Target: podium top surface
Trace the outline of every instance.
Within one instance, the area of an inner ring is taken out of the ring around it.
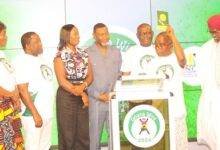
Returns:
[[[121,86],[160,86],[162,84],[163,80],[163,79],[158,76],[141,75],[140,75],[129,75],[131,76],[126,76],[122,77],[122,79],[120,83]]]
[[[122,76],[122,81],[133,80],[149,80],[154,79],[161,80],[163,79],[159,76],[151,75],[130,75],[126,76]]]

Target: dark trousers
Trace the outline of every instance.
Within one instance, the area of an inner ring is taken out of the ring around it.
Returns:
[[[81,97],[79,96],[72,95],[72,94],[64,90],[63,88],[59,87],[57,91],[56,101],[57,115],[58,138],[59,150],[89,150],[89,121],[88,108],[81,108],[83,107],[83,103]]]

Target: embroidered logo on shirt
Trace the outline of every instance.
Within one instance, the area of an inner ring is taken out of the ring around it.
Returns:
[[[52,81],[53,77],[53,73],[51,68],[46,65],[41,65],[40,67],[42,75],[45,80]]]
[[[14,68],[13,68],[8,60],[4,58],[0,58],[0,61],[4,66],[9,73],[13,73],[14,72]]]

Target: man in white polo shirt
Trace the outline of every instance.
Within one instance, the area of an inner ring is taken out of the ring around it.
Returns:
[[[122,68],[121,69],[124,75],[129,75],[129,74],[133,75],[142,74],[146,73],[146,70],[147,66],[154,57],[155,57],[156,53],[154,46],[152,45],[153,33],[153,32],[150,25],[146,23],[143,23],[137,27],[137,32],[136,34],[140,44],[133,46],[127,50],[123,58]]]
[[[53,95],[53,85],[52,87],[53,72],[50,66],[46,61],[41,55],[43,51],[41,42],[40,38],[36,33],[32,32],[27,32],[22,36],[21,41],[23,48],[25,53],[17,57],[14,62],[15,68],[16,80],[21,97],[23,103],[22,110],[22,123],[24,128],[25,148],[27,150],[47,150],[50,148],[51,134],[52,115],[53,101],[52,103]]]

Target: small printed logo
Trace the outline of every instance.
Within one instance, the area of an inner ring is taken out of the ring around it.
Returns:
[[[13,68],[8,60],[4,58],[0,58],[0,61],[4,66],[7,70],[8,72],[13,73],[14,72],[14,68]]]
[[[149,66],[148,66],[152,61],[155,57],[151,55],[145,55],[142,57],[141,58],[139,62],[140,67],[144,70],[147,71],[145,70],[149,69]]]
[[[166,64],[167,65],[163,65],[159,67],[158,68],[156,72],[156,74],[160,76],[164,79],[171,80],[173,78],[174,74],[174,70],[172,65]]]
[[[148,105],[140,105],[133,108],[129,111],[125,117],[125,119],[123,125],[123,130],[125,135],[129,142],[138,147],[143,148],[147,148],[153,146],[159,142],[162,138],[164,134],[165,130],[165,122],[163,117],[159,110],[158,111],[155,107]]]
[[[46,65],[41,65],[40,67],[42,75],[45,80],[52,81],[53,77],[53,73],[51,68]]]

